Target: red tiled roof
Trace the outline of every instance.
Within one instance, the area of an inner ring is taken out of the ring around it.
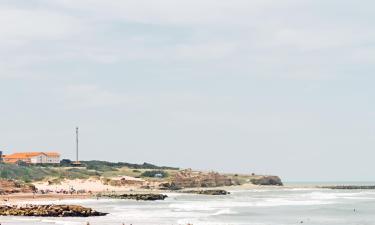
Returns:
[[[55,152],[24,152],[20,153],[16,153],[8,155],[3,156],[3,158],[7,160],[14,159],[26,159],[37,156],[43,154],[47,156],[54,157],[59,157],[60,155],[59,153]]]

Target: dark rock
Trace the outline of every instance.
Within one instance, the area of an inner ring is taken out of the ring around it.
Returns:
[[[162,183],[159,185],[159,189],[162,190],[178,190],[182,189],[182,188],[178,186],[174,183],[170,183],[168,182],[166,183]]]
[[[98,197],[102,197],[120,199],[131,199],[139,201],[139,200],[144,201],[148,201],[163,200],[169,196],[162,194],[104,194],[102,195],[98,195]]]
[[[340,185],[336,186],[324,186],[320,188],[335,189],[341,189],[352,190],[369,189],[375,189],[375,185],[366,186],[350,185]]]
[[[27,216],[50,217],[82,217],[99,216],[103,216],[109,214],[107,213],[98,212],[92,209],[77,205],[34,205],[18,206],[14,206],[2,205],[0,208],[0,216]]]
[[[231,193],[225,190],[219,190],[213,189],[211,190],[197,190],[183,191],[183,193],[185,193],[200,194],[205,195],[227,195]]]
[[[259,185],[273,185],[282,186],[283,184],[281,180],[278,176],[258,176],[260,177],[250,179],[250,181],[252,184]]]

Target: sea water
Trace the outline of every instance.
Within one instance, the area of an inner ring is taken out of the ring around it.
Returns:
[[[110,214],[103,217],[77,218],[52,218],[22,217],[0,217],[1,225],[45,225],[49,224],[74,225],[83,225],[88,222],[92,225],[123,225],[121,223],[137,225],[174,225],[191,223],[195,225],[283,225],[298,224],[323,225],[366,225],[375,224],[375,190],[335,190],[312,188],[268,188],[252,190],[236,190],[225,196],[212,196],[168,193],[168,198],[163,201],[146,202],[129,200],[92,199],[88,200],[65,200],[54,203],[65,204],[78,204],[93,208],[98,211],[106,212]]]

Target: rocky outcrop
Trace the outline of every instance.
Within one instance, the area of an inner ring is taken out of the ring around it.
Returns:
[[[159,189],[162,190],[171,190],[173,191],[182,189],[182,188],[178,186],[174,183],[166,182],[167,183],[162,183],[159,185]]]
[[[76,205],[34,205],[18,206],[14,206],[2,205],[0,208],[0,216],[27,216],[50,217],[80,217],[103,216],[108,214],[106,213],[98,212],[92,209]]]
[[[57,178],[55,179],[50,180],[46,181],[48,182],[48,185],[61,185],[61,180]]]
[[[104,178],[100,180],[104,185],[108,185],[120,187],[120,186],[137,185],[143,185],[144,183],[144,181],[143,180],[134,178],[134,179],[125,178],[115,179]]]
[[[281,180],[278,176],[260,176],[258,177],[249,179],[252,184],[259,185],[273,185],[282,186],[283,184]]]
[[[190,169],[186,170],[184,170],[179,172],[175,174],[171,181],[171,186],[179,188],[184,188],[207,187],[214,187],[227,186],[234,185],[234,181],[230,178],[224,175],[214,172],[205,173],[203,172],[195,172]]]
[[[31,193],[36,192],[36,189],[34,185],[21,182],[13,180],[0,180],[0,194],[4,194],[21,193]]]
[[[360,189],[366,190],[371,189],[375,189],[375,186],[371,185],[372,186],[365,186],[349,185],[341,185],[337,186],[324,186],[320,188],[334,189],[338,189],[351,190],[362,190]]]
[[[169,196],[162,194],[100,194],[96,196],[99,197],[109,198],[122,199],[131,199],[139,201],[148,201],[163,200]]]
[[[181,193],[201,194],[204,195],[227,195],[231,193],[225,190],[213,189],[210,190],[194,190],[184,191]]]

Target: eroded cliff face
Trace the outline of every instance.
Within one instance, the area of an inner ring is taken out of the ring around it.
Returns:
[[[252,175],[246,175],[220,174],[216,172],[207,172],[193,171],[190,169],[186,169],[188,170],[183,170],[177,173],[171,178],[170,182],[160,184],[159,188],[162,189],[174,190],[178,190],[184,188],[202,188],[219,187],[226,186],[239,185],[247,183],[251,183],[257,185],[269,185],[282,186],[283,184],[281,180],[278,176]]]
[[[36,191],[36,189],[34,185],[30,184],[28,184],[13,180],[0,180],[0,194],[4,194],[21,193],[32,193]]]
[[[280,178],[281,177],[275,176],[258,176],[250,179],[250,183],[257,185],[273,185],[282,186],[283,184]]]
[[[208,187],[214,187],[227,186],[234,185],[235,183],[230,177],[214,172],[205,173],[203,172],[196,172],[189,169],[181,171],[174,176],[171,181],[171,185],[175,187],[182,188]]]

